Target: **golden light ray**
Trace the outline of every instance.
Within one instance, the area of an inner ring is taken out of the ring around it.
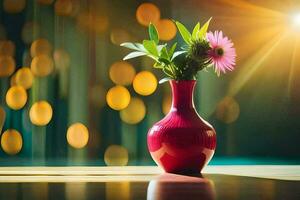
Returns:
[[[295,77],[295,73],[296,69],[295,71],[296,68],[295,68],[297,64],[297,60],[299,62],[297,58],[297,53],[300,53],[298,52],[299,46],[299,38],[297,38],[295,44],[294,43],[294,48],[292,56],[290,70],[288,80],[288,97],[290,97],[292,85],[292,83]]]
[[[282,26],[273,26],[271,27],[267,27],[259,29],[255,31],[251,31],[238,38],[233,41],[235,45],[235,47],[238,53],[238,60],[240,61],[251,55],[252,51],[256,51],[258,46],[259,46],[265,43],[265,41],[269,40],[269,38],[273,38],[277,35],[282,32]],[[251,41],[251,45],[249,45],[249,41]]]
[[[253,15],[249,16],[241,16],[241,14],[238,14],[233,16],[223,15],[219,15],[215,17],[214,18],[214,22],[213,24],[217,27],[227,27],[231,29],[233,28],[236,30],[240,28],[241,27],[251,28],[255,28],[256,30],[260,28],[272,27],[281,26],[285,25],[285,24],[289,17],[290,16],[286,15],[282,17],[259,16],[259,20],[257,20],[257,16]],[[234,24],[234,27],[231,25]]]
[[[267,8],[252,4],[252,3],[242,0],[234,0],[236,1],[228,0],[221,0],[221,2],[225,3],[231,6],[236,7],[240,10],[242,11],[242,9],[245,10],[249,11],[247,12],[251,11],[255,12],[256,16],[258,14],[263,14],[261,15],[266,16],[268,15],[271,17],[282,17],[286,15],[282,13],[278,11],[277,11]]]
[[[229,86],[228,93],[226,93],[230,96],[235,96],[251,78],[254,74],[261,66],[266,59],[271,55],[276,48],[288,35],[287,31],[286,33],[282,34],[282,33],[278,34],[278,36],[273,38],[273,40],[272,40],[262,47],[260,51],[259,51],[255,54],[247,61],[241,66],[238,67],[242,69],[238,76],[231,82]]]

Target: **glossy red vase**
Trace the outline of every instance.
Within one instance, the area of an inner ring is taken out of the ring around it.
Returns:
[[[200,117],[195,108],[193,98],[193,94],[196,82],[195,80],[179,81],[172,80],[170,83],[172,90],[172,106],[169,113],[160,121],[155,124],[149,131],[147,136],[148,148],[152,157],[157,164],[162,167],[165,171],[170,173],[189,174],[200,173],[204,166],[206,166],[212,157],[216,147],[216,134],[214,128],[207,122]]]

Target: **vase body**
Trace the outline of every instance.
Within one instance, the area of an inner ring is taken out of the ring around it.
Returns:
[[[193,98],[193,94],[196,82],[195,80],[178,81],[172,80],[170,83],[172,90],[172,105],[169,113],[160,121],[153,125],[148,132],[147,140],[149,152],[156,163],[163,168],[166,172],[173,173],[185,174],[200,173],[204,166],[208,164],[214,153],[216,146],[216,134],[213,127],[199,116],[195,108]]]

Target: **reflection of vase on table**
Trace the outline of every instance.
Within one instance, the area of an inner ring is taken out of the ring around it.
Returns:
[[[148,186],[147,193],[147,200],[170,200],[168,199],[177,200],[200,199],[208,200],[212,200],[216,198],[214,185],[213,181],[206,178],[197,177],[180,175],[172,174],[162,174],[155,179],[150,182]]]

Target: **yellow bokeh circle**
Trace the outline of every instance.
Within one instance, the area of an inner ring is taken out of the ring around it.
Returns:
[[[81,123],[74,123],[68,128],[67,133],[67,140],[69,145],[75,148],[79,149],[84,147],[87,145],[89,138],[89,133],[87,127]]]
[[[60,16],[67,16],[71,15],[72,11],[72,0],[56,0],[54,7],[55,9],[55,13]]]
[[[22,108],[23,108],[27,101],[27,94],[25,89],[21,86],[13,86],[7,91],[6,96],[6,102],[7,104],[11,109],[18,110]]]
[[[33,83],[34,77],[30,69],[31,68],[26,67],[22,67],[24,68],[19,69],[16,74],[15,76],[16,76],[15,80],[17,85],[19,85],[25,88],[26,89],[27,89],[31,88]]]
[[[172,20],[168,19],[162,19],[155,23],[159,36],[160,41],[161,40],[168,41],[172,39],[176,36],[177,30],[176,26]]]
[[[130,102],[130,95],[129,91],[124,87],[119,85],[117,86],[113,86],[115,87],[110,88],[106,95],[106,99],[107,103],[112,109],[117,110],[121,110],[127,107]]]
[[[139,72],[135,77],[133,81],[133,87],[134,89],[138,94],[146,96],[151,94],[156,90],[157,86],[157,80],[153,73],[152,73],[148,71],[141,71],[143,72]]]
[[[11,13],[12,14],[21,12],[25,7],[26,3],[26,0],[3,0],[3,10],[8,13]]]
[[[125,61],[119,61],[112,64],[109,70],[109,76],[112,81],[116,84],[121,85],[130,85],[132,82],[135,76],[135,72],[136,74],[134,67],[129,63]]]
[[[107,30],[109,23],[108,17],[104,15],[98,15],[94,13],[91,13],[83,12],[77,16],[77,24],[79,29],[81,30],[83,29],[87,31],[94,31],[98,33],[101,33]]]
[[[40,55],[50,55],[51,51],[52,51],[52,47],[48,40],[41,38],[42,39],[38,39],[33,42],[30,49],[31,56],[34,57]]]
[[[126,30],[122,29],[113,29],[110,34],[110,39],[113,44],[120,45],[122,43],[130,41],[131,39],[130,35]]]
[[[137,20],[141,25],[146,26],[147,26],[151,23],[149,22],[156,23],[160,18],[160,12],[159,8],[155,5],[151,3],[143,3],[137,8],[136,15]]]
[[[22,148],[23,143],[21,134],[16,130],[12,129],[8,129],[2,134],[1,139],[1,146],[4,152],[10,155],[14,155],[20,152]]]
[[[146,112],[146,108],[144,103],[142,100],[142,99],[134,97],[135,98],[131,98],[129,105],[124,109],[120,111],[120,116],[122,120],[123,121],[129,124],[136,124],[143,120],[145,116]]]
[[[53,61],[49,56],[45,55],[40,55],[33,58],[31,64],[31,70],[34,75],[37,76],[41,77],[46,76],[52,73],[53,69],[54,69],[54,65]]]
[[[8,40],[2,40],[4,41],[0,41],[0,55],[3,56],[14,56],[15,52],[15,45],[12,41]]]
[[[163,97],[162,108],[162,110],[165,115],[169,113],[172,103],[172,99],[171,95],[167,95]]]
[[[44,126],[48,124],[52,118],[53,113],[51,105],[46,101],[37,101],[39,102],[35,102],[31,107],[29,113],[30,120],[32,123],[33,124],[39,126]]]
[[[128,161],[128,153],[127,149],[119,145],[110,145],[106,150],[104,154],[104,160],[106,164],[106,165],[111,166],[123,166],[127,165]]]
[[[26,22],[23,27],[22,30],[21,37],[22,35],[22,40],[27,44],[31,44],[34,40],[36,34],[39,30],[39,27],[37,23],[35,22]]]
[[[0,77],[4,77],[12,75],[15,69],[15,64],[16,66],[14,59],[10,56],[0,56]]]
[[[70,57],[68,53],[69,52],[67,52],[63,49],[57,49],[54,51],[53,58],[54,56],[54,61],[56,69],[61,70],[67,69],[70,65]]]
[[[239,105],[233,97],[227,96],[218,103],[216,110],[216,118],[228,124],[233,122],[236,121],[239,116],[240,112],[240,108]]]

